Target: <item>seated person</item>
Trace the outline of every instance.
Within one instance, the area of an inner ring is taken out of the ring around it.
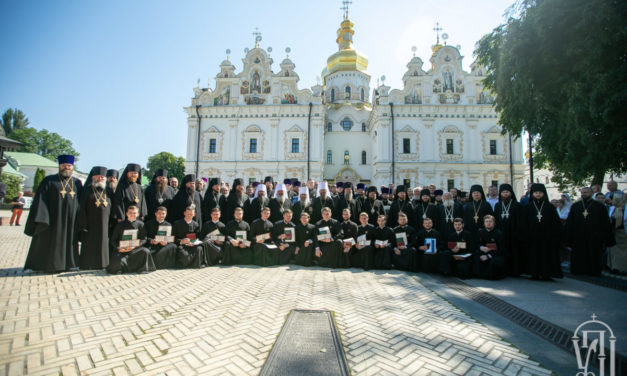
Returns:
[[[440,263],[440,272],[447,276],[452,274],[459,278],[466,279],[472,275],[473,259],[472,254],[475,248],[474,238],[470,232],[464,229],[464,223],[462,218],[458,217],[453,219],[453,225],[454,231],[448,233],[446,240],[446,249],[441,252]]]
[[[243,220],[243,209],[239,207],[234,208],[233,219],[226,224],[226,243],[224,247],[224,252],[222,264],[227,265],[244,265],[253,264],[253,252],[250,241],[248,238],[249,237],[250,227],[248,223]]]
[[[357,235],[358,227],[351,219],[352,214],[350,209],[347,208],[343,209],[341,214],[342,220],[341,225],[343,236],[342,235],[343,247],[343,251],[341,255],[340,262],[340,267],[347,268],[351,267],[350,259],[356,248],[355,247]]]
[[[254,263],[259,266],[269,266],[273,265],[276,257],[278,260],[278,248],[274,243],[274,241],[271,236],[273,227],[273,224],[269,220],[271,213],[269,207],[263,207],[261,210],[261,217],[254,220],[251,225],[250,235],[252,243]],[[263,239],[260,239],[262,236],[267,238]]]
[[[300,220],[298,225],[296,225],[296,241],[294,253],[295,263],[302,266],[311,266],[313,261],[315,247],[317,246],[316,235],[317,237],[317,230],[315,226],[309,223],[310,216],[306,211],[302,211],[300,215]]]
[[[474,256],[474,266],[473,271],[476,277],[487,279],[502,279],[505,275],[505,251],[503,245],[504,236],[502,231],[495,228],[495,219],[491,214],[484,216],[484,228],[479,230],[478,235],[478,244]]]
[[[150,249],[153,260],[157,269],[168,268],[174,268],[176,263],[177,247],[172,238],[172,242],[165,239],[166,233],[160,234],[160,232],[169,231],[167,235],[172,236],[173,233],[171,224],[165,220],[167,213],[167,209],[163,206],[158,206],[154,214],[154,218],[146,222],[145,226],[147,238],[147,242],[146,246]],[[157,235],[158,236],[164,237],[159,240],[156,240]]]
[[[368,271],[370,267],[368,256],[373,254],[372,247],[375,227],[369,223],[369,218],[368,213],[362,212],[359,216],[359,224],[357,232],[357,243],[354,248],[350,261],[352,267],[360,267]],[[361,245],[360,240],[362,240]]]
[[[377,217],[377,223],[378,227],[374,229],[374,246],[371,247],[372,253],[369,257],[368,266],[377,269],[392,269],[392,263],[391,259],[392,249],[395,243],[395,236],[393,230],[386,225],[387,221],[387,217],[382,214]]]
[[[106,270],[112,274],[117,274],[134,272],[141,273],[153,271],[156,269],[150,250],[144,246],[146,234],[143,222],[137,220],[138,214],[138,208],[134,205],[129,205],[126,211],[126,219],[117,223],[110,238],[111,252],[110,262]],[[136,244],[121,246],[120,241],[135,241]],[[133,233],[135,239],[126,239],[133,237]]]
[[[203,223],[201,235],[200,237],[203,241],[208,258],[208,265],[217,265],[223,257],[223,249],[225,241],[225,235],[226,227],[220,220],[221,212],[219,207],[214,207],[209,214],[211,219]]]
[[[416,270],[416,259],[417,255],[416,246],[417,236],[416,231],[412,226],[408,225],[408,216],[402,211],[398,213],[398,226],[394,228],[395,239],[393,245],[392,263],[396,269],[408,271],[412,271]]]
[[[288,264],[293,257],[296,243],[295,228],[296,227],[292,221],[292,210],[288,208],[285,208],[282,215],[283,219],[278,221],[273,224],[272,233],[273,240],[278,247],[279,251],[275,253],[275,257],[272,261],[271,265],[283,265]],[[288,231],[291,237],[292,238],[288,238]],[[292,230],[285,230],[290,229]]]
[[[195,205],[190,205],[185,208],[184,217],[174,222],[173,229],[175,241],[178,246],[177,259],[178,266],[184,268],[201,268],[208,265],[205,248],[202,242],[199,238],[200,232],[200,225],[193,219],[196,213]]]
[[[320,266],[334,268],[338,267],[343,248],[343,244],[342,240],[343,234],[340,223],[336,220],[332,218],[332,210],[328,207],[323,207],[321,211],[322,219],[316,223],[316,228],[318,232],[317,246],[315,250],[315,258],[318,262]],[[322,237],[324,231],[329,231],[324,239]]]
[[[433,229],[433,220],[427,216],[422,222],[423,229],[417,232],[417,243],[418,247],[417,257],[418,261],[416,271],[437,272],[440,265],[440,251],[444,249],[444,245],[440,234],[437,230]],[[435,249],[432,249],[432,239],[435,240]]]

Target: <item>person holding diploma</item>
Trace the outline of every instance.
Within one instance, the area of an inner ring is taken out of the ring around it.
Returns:
[[[282,213],[283,219],[278,221],[273,224],[272,233],[272,237],[278,248],[278,252],[274,252],[274,256],[271,265],[283,265],[288,264],[293,257],[295,249],[296,241],[295,225],[292,221],[292,210],[288,208],[285,208]],[[277,190],[278,191],[281,184],[277,184]]]
[[[260,213],[261,217],[254,220],[251,225],[250,233],[254,258],[254,264],[260,266],[267,266],[274,265],[274,259],[277,258],[279,250],[271,236],[273,227],[273,223],[268,220],[271,214],[269,207],[263,207]],[[264,185],[259,185],[264,187]]]
[[[440,264],[440,253],[444,248],[443,240],[439,232],[433,228],[433,221],[430,217],[423,218],[422,225],[423,229],[417,232],[417,262],[415,271],[438,272]]]
[[[341,255],[340,266],[344,268],[348,268],[352,266],[350,260],[352,252],[354,253],[358,229],[358,225],[351,220],[352,214],[350,208],[344,208],[342,211],[342,220],[341,226],[343,234],[342,238],[343,244],[343,250]]]
[[[146,234],[143,222],[137,219],[139,214],[138,206],[130,205],[126,209],[126,219],[118,223],[114,229],[110,238],[111,252],[109,265],[106,267],[108,273],[113,274],[132,273],[130,272],[144,273],[156,270],[156,268],[150,250],[144,246],[146,237]]]
[[[473,262],[472,253],[475,248],[474,237],[470,232],[464,229],[464,222],[461,216],[453,219],[454,231],[447,234],[446,239],[446,248],[440,254],[440,272],[446,276],[450,275],[454,275],[459,278],[466,279],[472,275]]]
[[[171,224],[165,220],[167,213],[166,207],[162,206],[158,206],[154,213],[154,219],[147,221],[145,225],[147,240],[147,248],[150,249],[153,260],[157,269],[168,268],[174,268],[176,264],[177,246],[174,242],[174,238]]]
[[[396,269],[411,271],[416,270],[417,254],[416,247],[417,235],[416,231],[412,226],[408,225],[408,219],[407,214],[402,211],[398,213],[398,225],[394,229],[395,240],[393,246],[392,262]]]
[[[211,209],[210,215],[210,219],[204,223],[202,227],[201,238],[203,241],[208,257],[209,265],[217,265],[223,257],[223,248],[225,243],[225,239],[226,226],[220,221],[221,213],[220,207],[216,206]],[[211,192],[207,193],[211,195]]]
[[[296,243],[294,252],[295,260],[295,264],[303,266],[311,266],[313,261],[314,251],[317,246],[317,230],[315,226],[309,223],[310,215],[304,211],[300,215],[299,224],[295,227],[296,237]]]
[[[340,223],[336,220],[332,218],[332,208],[324,206],[321,210],[322,219],[316,223],[316,228],[318,232],[317,237],[317,246],[315,250],[315,260],[318,260],[320,266],[332,268],[337,268],[339,264],[340,259],[343,249],[343,243],[341,239],[343,238],[343,232]]]
[[[487,279],[502,279],[505,275],[505,256],[506,252],[504,248],[504,236],[502,231],[495,228],[495,218],[491,215],[485,215],[483,222],[483,226],[478,233],[478,247],[474,256],[474,273],[476,277]]]
[[[383,214],[378,216],[377,221],[378,226],[374,231],[374,245],[372,248],[372,253],[368,258],[368,265],[373,267],[376,269],[392,269],[392,264],[391,259],[392,247],[395,242],[395,238],[393,230],[387,226],[387,217]]]
[[[233,212],[233,219],[226,224],[226,243],[224,249],[224,256],[222,262],[225,265],[244,265],[253,264],[253,252],[249,238],[250,226],[246,221],[243,221],[243,209],[240,207],[236,207]]]
[[[205,249],[200,239],[200,225],[193,219],[197,212],[194,204],[186,207],[183,213],[184,217],[174,222],[173,229],[175,241],[178,246],[177,259],[178,266],[184,268],[201,268],[208,265]]]

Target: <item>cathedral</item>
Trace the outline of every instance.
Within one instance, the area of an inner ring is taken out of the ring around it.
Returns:
[[[186,171],[205,177],[218,177],[229,182],[238,176],[247,182],[262,181],[265,176],[272,176],[277,180],[288,178],[304,181],[308,179],[383,185],[408,183],[413,186],[432,184],[444,189],[454,187],[467,191],[472,184],[491,185],[511,182],[517,192],[524,192],[525,166],[523,162],[521,139],[501,132],[490,95],[483,88],[484,69],[474,62],[469,73],[462,69],[462,56],[457,48],[438,42],[433,46],[428,68],[417,55],[408,62],[402,89],[390,89],[383,81],[371,90],[367,58],[353,47],[354,25],[346,12],[337,33],[338,50],[329,57],[320,83],[308,89],[298,87],[299,77],[288,55],[273,71],[273,60],[267,51],[259,47],[259,36],[254,48],[246,50],[242,70],[238,72],[228,57],[220,65],[213,89],[195,87],[191,105],[185,108],[188,124]]]

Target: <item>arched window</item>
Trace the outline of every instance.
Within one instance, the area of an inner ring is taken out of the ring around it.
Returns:
[[[353,125],[353,122],[347,117],[341,121],[341,125],[344,130],[346,131],[350,131]]]
[[[365,92],[363,88],[361,88],[360,95],[361,101],[365,101]]]
[[[366,151],[362,151],[362,163],[363,165],[367,164],[367,155]]]
[[[345,89],[345,99],[351,99],[351,90],[350,86],[346,86]]]
[[[331,90],[331,102],[334,102],[335,100],[335,90],[333,87]]]
[[[349,151],[346,150],[344,153],[344,163],[345,165],[349,165],[350,163],[350,158]]]

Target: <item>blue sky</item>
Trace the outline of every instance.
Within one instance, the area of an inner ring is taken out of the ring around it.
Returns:
[[[232,49],[231,60],[239,73],[245,48],[254,46],[253,32],[257,26],[263,37],[260,47],[273,47],[274,72],[285,55],[284,48],[291,47],[290,59],[296,64],[300,88],[313,86],[325,65],[327,57],[338,49],[334,39],[342,17],[341,0],[309,1],[120,1],[68,1],[4,1],[0,3],[0,42],[4,52],[0,64],[0,111],[15,107],[25,112],[33,127],[52,131],[70,139],[81,155],[76,167],[85,172],[96,164],[118,169],[131,161],[145,165],[149,156],[165,150],[185,158],[187,130],[186,116],[182,108],[188,105],[198,78],[202,87],[212,87],[227,48]],[[461,46],[465,70],[471,65],[475,41],[504,21],[504,13],[513,1],[484,0],[473,2],[462,0],[388,1],[354,0],[348,15],[355,24],[354,46],[369,58],[368,70],[372,77],[371,88],[375,86],[377,78],[386,75],[386,85],[399,88],[414,45],[428,70],[431,45],[435,43],[434,25],[438,21],[449,36],[448,44]]]

